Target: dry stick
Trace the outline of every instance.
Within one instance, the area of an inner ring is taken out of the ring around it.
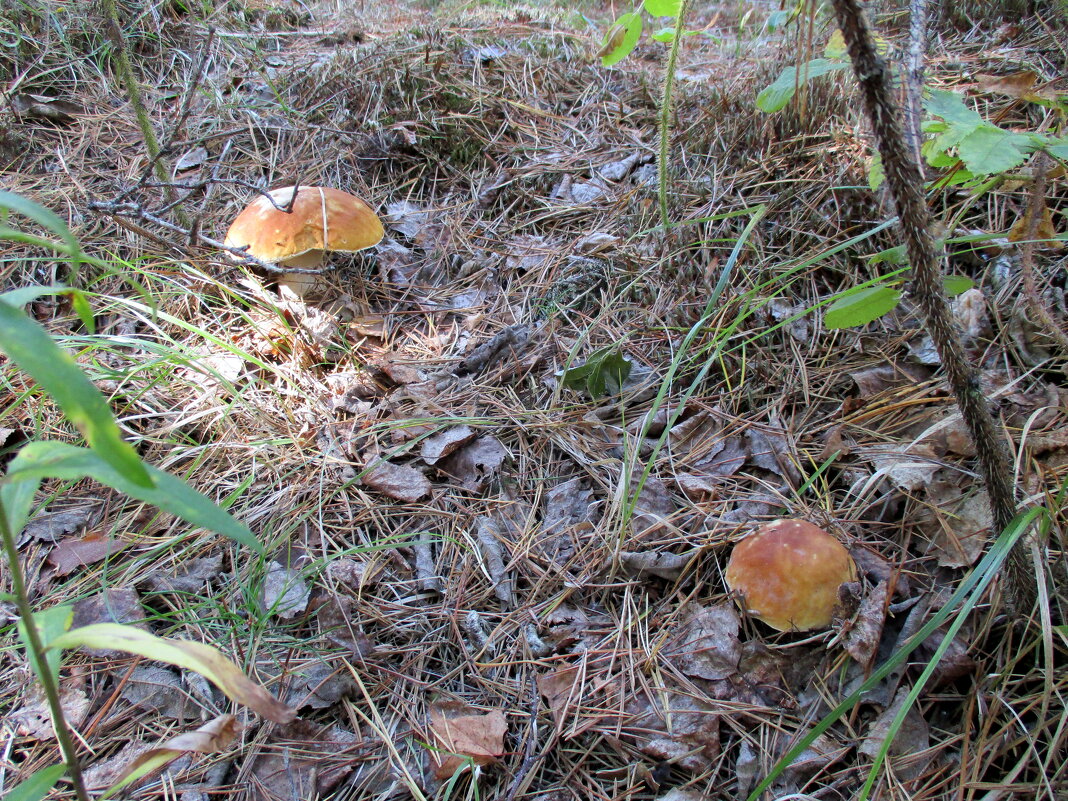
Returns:
[[[170,177],[166,167],[161,158],[161,150],[151,121],[145,108],[141,94],[141,87],[133,71],[125,41],[120,25],[115,0],[102,0],[102,5],[105,15],[105,28],[115,50],[117,63],[121,78],[128,95],[145,142],[145,146],[158,178],[164,185],[164,190],[169,202],[174,203],[174,193],[168,183]],[[189,224],[181,210],[177,210],[176,217],[183,226]]]
[[[1056,322],[1044,303],[1035,281],[1034,260],[1033,256],[1040,225],[1045,215],[1045,190],[1049,158],[1044,152],[1038,152],[1033,162],[1033,186],[1026,218],[1028,223],[1021,252],[1021,274],[1024,291],[1034,316],[1042,323],[1048,333],[1055,338],[1068,357],[1068,336]]]
[[[1005,531],[1015,516],[1016,502],[1010,457],[985,400],[976,369],[968,362],[941,286],[941,272],[932,234],[919,166],[906,145],[898,110],[892,98],[892,82],[888,66],[876,52],[868,24],[855,0],[834,0],[835,11],[852,59],[853,66],[877,140],[888,186],[895,202],[913,274],[912,293],[925,318],[927,329],[935,344],[964,421],[975,444],[977,460],[989,496],[995,531]],[[1005,588],[1008,604],[1019,614],[1028,615],[1036,597],[1036,580],[1029,562],[1026,542],[1022,539],[1015,545],[1006,562]]]
[[[924,79],[924,59],[926,39],[927,0],[912,0],[910,11],[908,66],[906,73],[906,137],[915,159],[918,164],[921,158],[921,124],[922,94]]]

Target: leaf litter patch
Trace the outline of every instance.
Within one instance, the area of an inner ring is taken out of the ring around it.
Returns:
[[[767,171],[802,174],[812,202],[772,211],[697,346],[718,356],[691,396],[684,393],[703,365],[674,358],[742,228],[732,217],[698,224],[700,245],[632,235],[655,228],[655,102],[646,89],[653,50],[606,73],[574,57],[584,35],[522,10],[497,9],[491,27],[470,18],[428,37],[413,18],[398,39],[372,8],[365,22],[376,34],[361,41],[260,35],[273,46],[268,87],[257,54],[221,50],[220,105],[202,93],[190,129],[232,130],[232,145],[209,135],[174,152],[183,177],[228,171],[249,185],[280,182],[291,164],[306,165],[302,180],[365,186],[392,230],[373,261],[340,261],[318,306],[287,305],[255,281],[225,290],[188,278],[199,302],[163,301],[164,310],[214,333],[247,356],[155,321],[197,361],[162,393],[133,375],[123,389],[154,460],[197,458],[198,476],[221,497],[250,481],[234,508],[266,542],[295,541],[314,556],[297,571],[278,563],[262,566],[258,588],[240,553],[222,556],[201,532],[165,532],[193,546],[170,564],[156,564],[144,540],[75,557],[81,532],[98,528],[92,515],[54,519],[26,533],[23,549],[50,548],[56,570],[39,589],[97,596],[78,605],[82,621],[174,619],[175,626],[237,648],[253,642],[258,668],[307,719],[272,729],[246,729],[232,767],[203,776],[196,792],[241,792],[252,798],[424,796],[456,778],[488,797],[507,797],[512,786],[564,795],[677,799],[745,793],[812,723],[938,607],[988,542],[967,441],[922,335],[904,304],[877,329],[826,334],[817,313],[791,319],[844,287],[838,265],[773,299],[719,352],[713,333],[764,291],[753,289],[791,253],[809,253],[883,217],[868,194],[836,189],[862,142],[841,148],[843,97],[812,92],[808,121],[776,117],[771,140],[753,124],[754,58],[720,55],[710,37],[691,37],[681,63],[730,63],[736,84],[687,83],[677,98],[674,187],[685,216],[706,217],[764,202]],[[770,631],[735,610],[719,574],[733,542],[763,521],[790,514],[828,524],[855,554],[866,579],[833,629],[809,639]],[[1065,479],[1064,382],[1018,355],[1040,356],[1043,341],[1023,325],[1012,340],[996,323],[1012,317],[1010,297],[985,287],[957,315],[987,369],[984,388],[1021,457],[1021,484],[1032,498],[1050,494]],[[955,640],[894,746],[887,796],[932,797],[966,752],[995,765],[1024,759],[1008,742],[957,729],[954,715],[978,699],[1003,663],[978,615]],[[855,791],[917,672],[912,666],[891,677],[793,763],[773,790],[778,794]],[[169,679],[137,672],[158,699],[131,689],[118,702],[191,721],[180,697],[214,702],[168,668]],[[99,134],[80,113],[60,122],[72,148],[65,167],[95,194],[119,190],[84,145]],[[207,192],[203,225],[218,225],[248,194],[238,182]],[[613,352],[608,379],[567,387],[560,372]],[[257,617],[257,635],[200,615],[203,599],[224,599],[236,621]],[[40,161],[12,177],[27,190],[56,167]],[[117,663],[97,677],[109,698],[129,666]],[[134,757],[109,749],[100,762],[115,778]],[[127,240],[114,244],[131,257],[175,257]],[[739,20],[698,20],[725,37]],[[988,707],[993,732],[1016,725]],[[151,324],[119,319],[126,337]],[[700,792],[664,787],[665,776]],[[48,133],[20,128],[38,144]],[[710,183],[708,159],[723,167]],[[27,160],[55,151],[33,146]],[[929,656],[944,630],[919,651]],[[1037,781],[1029,763],[1019,781]]]

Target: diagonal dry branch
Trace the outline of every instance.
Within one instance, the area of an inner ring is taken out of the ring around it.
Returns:
[[[936,346],[961,413],[974,442],[981,473],[990,498],[995,528],[998,532],[1006,530],[1015,516],[1017,505],[1008,450],[984,398],[977,369],[968,361],[942,288],[938,257],[930,227],[931,222],[923,190],[923,178],[918,164],[907,145],[897,105],[893,101],[892,79],[887,63],[877,54],[870,28],[856,0],[834,0],[834,6],[873,127],[889,188],[895,203],[913,274],[912,291]],[[1028,613],[1036,597],[1036,581],[1028,558],[1026,540],[1018,542],[1006,563],[1006,592],[1009,603],[1018,613]]]

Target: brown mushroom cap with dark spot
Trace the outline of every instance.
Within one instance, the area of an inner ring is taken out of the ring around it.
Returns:
[[[737,543],[730,557],[725,574],[727,586],[737,594],[739,602],[749,614],[780,631],[796,630],[803,631],[826,627],[830,624],[838,598],[838,589],[842,584],[857,580],[857,568],[847,549],[835,538],[815,525],[803,520],[777,520],[763,526],[755,533]]]
[[[260,196],[242,211],[230,226],[224,244],[236,248],[247,248],[249,254],[263,261],[301,268],[311,268],[321,264],[325,251],[358,252],[376,244],[384,237],[382,222],[362,199],[340,190],[325,187],[301,186],[289,212],[285,211],[293,197],[294,186],[273,190],[270,194],[274,204],[265,196]]]

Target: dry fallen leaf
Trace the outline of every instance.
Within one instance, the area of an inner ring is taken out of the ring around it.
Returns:
[[[43,691],[38,684],[31,684],[21,707],[7,718],[7,722],[11,724],[19,735],[40,740],[55,740],[55,734],[48,702]],[[60,686],[60,705],[63,711],[63,716],[68,726],[78,729],[86,719],[90,708],[90,702],[84,691],[78,687]]]
[[[620,565],[630,573],[638,575],[647,574],[656,576],[671,581],[677,580],[682,574],[685,569],[695,558],[699,554],[699,549],[694,549],[680,554],[664,551],[621,552],[619,556]]]
[[[153,591],[162,593],[201,594],[205,589],[221,572],[223,559],[221,553],[209,556],[182,561],[177,565],[174,573],[156,569],[145,577],[145,584]]]
[[[200,166],[208,159],[208,150],[202,146],[199,146],[186,151],[176,159],[173,169],[175,173],[177,173]]]
[[[416,469],[379,459],[375,461],[361,476],[362,484],[391,498],[408,502],[415,502],[428,496],[432,489],[431,481]]]
[[[18,115],[47,121],[58,124],[67,125],[75,121],[76,116],[86,113],[84,109],[76,104],[66,100],[37,94],[19,93],[10,98],[12,107]]]
[[[1043,199],[1041,217],[1039,221],[1035,235],[1035,241],[1043,247],[1052,250],[1061,250],[1064,246],[1064,242],[1056,239],[1057,233],[1053,220],[1052,212]],[[1029,210],[1013,224],[1007,236],[1008,240],[1012,242],[1021,242],[1027,239],[1032,221]]]
[[[131,624],[142,628],[146,616],[138,594],[135,590],[127,588],[111,588],[99,594],[75,602],[73,608],[72,629],[102,623]],[[85,652],[93,656],[112,658],[123,656],[123,652],[86,646]]]
[[[437,463],[437,468],[460,481],[463,488],[471,492],[482,492],[490,482],[496,478],[502,465],[509,455],[508,451],[499,440],[491,435],[484,435],[465,445]]]
[[[300,572],[286,567],[275,561],[271,561],[264,580],[260,598],[260,606],[264,612],[289,620],[301,614],[306,610],[311,593]]]
[[[471,441],[475,436],[475,431],[465,424],[451,427],[426,438],[420,445],[420,455],[427,464],[433,465],[443,458],[448,456],[458,449]]]
[[[889,748],[890,763],[898,780],[910,781],[920,776],[934,755],[928,751],[930,742],[928,725],[914,704],[906,714],[902,726],[895,732]],[[888,736],[891,724],[905,703],[909,687],[899,689],[893,701],[872,723],[865,738],[858,747],[859,753],[871,759],[880,751]]]
[[[560,565],[566,564],[575,552],[583,535],[592,529],[595,516],[595,503],[592,492],[581,479],[575,478],[557,485],[544,494],[542,522],[539,533],[534,543],[534,549],[543,556]]]
[[[118,776],[109,785],[109,794],[138,781],[187,753],[211,754],[226,750],[237,736],[238,728],[235,716],[230,715],[222,715],[191,732],[182,733],[155,746],[149,745],[128,762]]]
[[[718,680],[727,678],[738,672],[742,652],[741,643],[739,639],[740,619],[732,604],[720,604],[712,607],[691,607],[664,646],[663,653],[681,672],[687,675],[710,680]]]
[[[504,752],[504,738],[507,732],[507,720],[504,714],[497,710],[484,714],[466,714],[472,710],[459,704],[437,703],[430,707],[430,727],[431,745],[437,749],[428,752],[435,777],[442,781],[449,779],[470,759],[477,765],[484,767],[494,763]]]
[[[22,530],[19,540],[21,544],[32,538],[44,542],[57,542],[66,535],[96,525],[101,516],[102,504],[96,501],[90,501],[71,507],[35,515]]]
[[[200,717],[198,705],[194,703],[183,686],[180,678],[173,670],[149,665],[138,665],[126,679],[119,691],[121,696],[127,701],[147,711],[153,712],[166,719],[177,720],[196,719]]]
[[[309,799],[324,798],[344,780],[351,775],[357,763],[353,750],[361,743],[354,733],[335,726],[325,726],[302,720],[298,720],[275,730],[268,742],[267,747],[253,758],[249,778],[249,797],[255,799]]]
[[[711,769],[720,755],[719,715],[714,706],[690,695],[662,688],[648,694],[640,689],[627,704],[625,717],[618,723],[612,723],[614,729],[617,725],[625,737],[635,740],[639,750],[655,760],[669,760],[678,767],[696,773]]]
[[[54,567],[56,576],[66,576],[81,567],[98,562],[125,549],[130,543],[120,538],[100,532],[92,532],[79,539],[64,539],[48,554],[48,561]]]
[[[323,662],[317,662],[300,668],[292,667],[288,670],[289,680],[286,702],[294,708],[299,710],[307,708],[316,709],[329,708],[354,691],[356,685],[351,674],[343,665],[334,668]]]

